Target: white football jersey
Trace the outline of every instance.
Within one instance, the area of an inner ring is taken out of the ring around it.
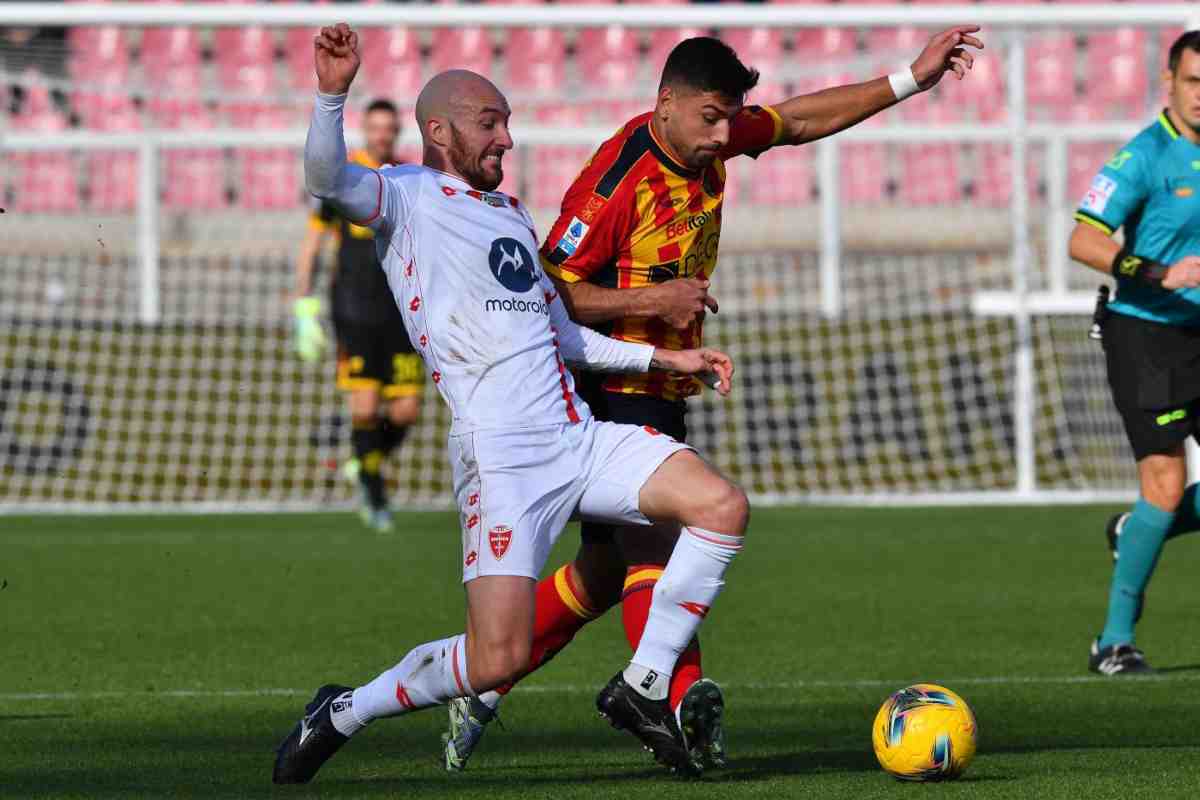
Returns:
[[[413,344],[425,361],[427,372],[453,412],[452,435],[487,428],[519,428],[577,422],[591,414],[576,393],[572,376],[564,362],[563,350],[579,351],[579,336],[551,282],[540,269],[536,233],[530,215],[518,201],[500,192],[479,192],[457,177],[421,165],[403,165],[382,169],[378,216],[368,223],[375,231],[380,260]],[[603,339],[610,370],[645,371],[650,358],[647,350]],[[560,349],[559,331],[575,332],[569,346]]]

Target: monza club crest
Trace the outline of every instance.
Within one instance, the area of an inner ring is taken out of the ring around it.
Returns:
[[[504,525],[498,525],[490,529],[488,536],[489,546],[494,556],[497,560],[501,560],[508,550],[512,537],[512,530],[510,526]]]

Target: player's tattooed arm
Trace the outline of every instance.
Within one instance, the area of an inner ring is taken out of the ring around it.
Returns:
[[[968,48],[983,49],[983,42],[972,34],[979,30],[979,26],[959,26],[936,34],[913,63],[908,76],[900,74],[899,81],[884,77],[861,83],[835,87],[790,99],[772,106],[780,115],[784,124],[784,140],[796,144],[813,141],[846,129],[901,101],[911,93],[928,90],[937,84],[946,73],[953,72],[960,81],[973,66],[974,57]],[[897,89],[897,82],[909,84],[910,90]]]

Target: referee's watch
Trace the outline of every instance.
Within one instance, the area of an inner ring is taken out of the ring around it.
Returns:
[[[1149,258],[1136,255],[1130,252],[1126,247],[1122,247],[1113,260],[1111,270],[1112,275],[1119,279],[1131,279],[1153,288],[1162,289],[1162,284],[1169,268],[1167,265]]]

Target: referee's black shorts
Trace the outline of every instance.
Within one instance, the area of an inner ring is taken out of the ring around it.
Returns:
[[[1102,340],[1106,356],[1108,379],[1115,405],[1123,420],[1127,436],[1138,461],[1150,455],[1171,453],[1188,437],[1200,434],[1200,328],[1161,324],[1118,313],[1110,313],[1104,323]]]
[[[648,426],[681,442],[685,442],[687,437],[686,416],[687,407],[685,401],[670,401],[648,395],[623,393],[606,391],[601,385],[606,376],[594,373],[577,373],[577,391],[590,407],[595,418],[602,421]],[[615,527],[599,523],[584,522],[581,527],[581,540],[592,543],[612,541]]]

